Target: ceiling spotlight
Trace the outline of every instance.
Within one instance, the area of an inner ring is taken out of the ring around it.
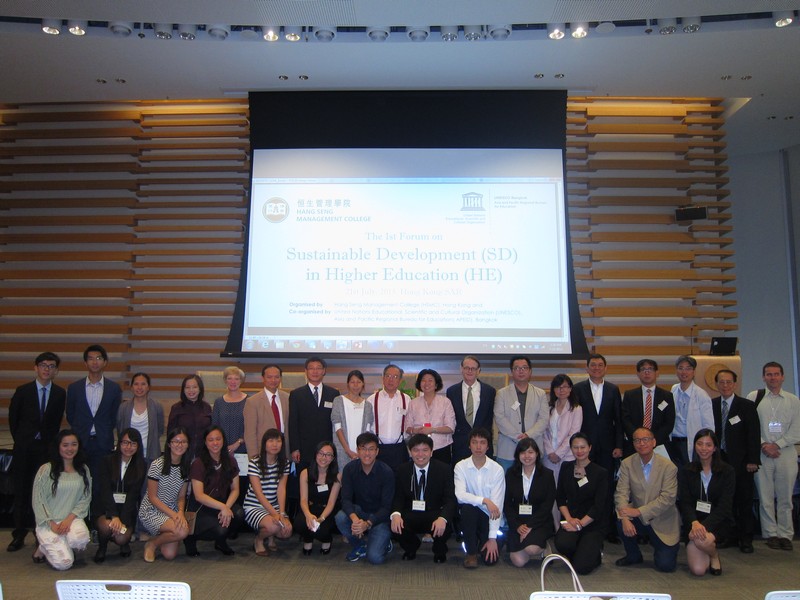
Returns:
[[[383,42],[389,37],[390,33],[390,27],[386,26],[372,26],[367,28],[366,32],[368,36],[371,41],[379,42]]]
[[[61,31],[62,21],[59,19],[42,19],[42,31],[47,34],[54,35],[59,35]]]
[[[657,24],[658,22],[659,32],[662,35],[669,35],[675,33],[677,30],[677,19],[673,18],[666,18],[664,19],[658,19]]]
[[[291,42],[295,42],[300,40],[302,35],[302,28],[298,26],[284,26],[284,36],[286,40]]]
[[[563,39],[565,35],[565,23],[552,23],[548,25],[548,36],[550,39],[557,40]]]
[[[488,25],[488,34],[495,40],[501,41],[507,39],[510,35],[512,30],[511,25]]]
[[[109,30],[115,35],[121,37],[125,37],[129,36],[132,32],[133,28],[133,22],[117,21],[111,21],[108,26]]]
[[[81,36],[85,35],[87,31],[88,23],[86,20],[68,20],[68,31],[72,34],[77,36]]]
[[[264,40],[272,42],[278,41],[280,37],[280,27],[272,25],[262,26],[262,33]]]
[[[483,35],[481,26],[477,25],[464,25],[464,38],[468,41],[478,41],[482,39]]]
[[[443,41],[450,42],[458,40],[458,26],[441,26],[441,37]]]
[[[425,41],[428,37],[430,33],[430,28],[427,26],[411,26],[407,28],[407,35],[411,41],[416,42],[420,42]]]
[[[576,39],[581,39],[587,36],[589,28],[587,23],[573,23],[570,25],[571,31],[571,36]]]
[[[154,25],[154,33],[157,38],[164,40],[168,40],[172,38],[173,24],[169,23],[158,23]]]
[[[682,20],[682,28],[684,33],[694,33],[698,32],[701,28],[701,17],[683,17]]]
[[[330,42],[335,38],[336,34],[336,28],[332,26],[318,26],[313,29],[316,39],[321,42]]]
[[[206,28],[208,35],[217,40],[225,40],[230,34],[231,29],[229,25],[223,24],[209,24]]]
[[[196,39],[197,25],[193,24],[178,24],[178,34],[180,39],[190,41]]]
[[[793,22],[794,18],[794,12],[790,10],[788,11],[777,11],[772,13],[774,21],[776,27],[785,27],[789,25]]]

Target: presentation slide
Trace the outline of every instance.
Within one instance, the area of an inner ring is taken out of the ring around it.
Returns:
[[[568,271],[562,150],[522,149],[311,149],[254,150],[244,324],[241,352],[323,353],[327,352],[415,354],[567,354],[571,353],[567,286]]]

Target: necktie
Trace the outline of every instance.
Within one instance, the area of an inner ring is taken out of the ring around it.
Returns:
[[[313,394],[316,405],[319,406],[319,398],[318,387],[314,387]]]
[[[644,427],[651,430],[652,424],[653,400],[652,395],[652,391],[648,388],[646,394],[645,412],[643,422]]]
[[[272,396],[271,406],[274,417],[276,428],[280,431],[282,431],[280,416],[280,412],[277,403],[276,396],[274,393]]]
[[[422,470],[420,474],[418,485],[418,500],[424,500],[424,492],[426,484],[426,471]]]
[[[472,387],[468,385],[468,392],[466,402],[466,409],[465,411],[467,421],[471,427],[474,423],[474,400],[473,396]]]
[[[43,387],[41,391],[40,416],[43,422],[44,418],[46,407],[46,396],[47,388]]]
[[[724,452],[726,449],[726,430],[727,420],[729,409],[727,401],[723,398],[722,403],[721,426],[721,448]]]

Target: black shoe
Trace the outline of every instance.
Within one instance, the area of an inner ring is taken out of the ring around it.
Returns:
[[[24,547],[24,536],[20,537],[14,537],[7,547],[7,552],[14,552],[19,550]]]
[[[740,552],[747,554],[751,554],[754,552],[754,548],[751,541],[743,541],[742,543],[741,541],[739,548],[740,548]]]
[[[215,543],[214,548],[219,551],[226,556],[233,556],[236,552],[228,546],[227,542],[223,540]]]
[[[122,544],[120,547],[120,556],[124,558],[130,557],[131,555],[131,550],[130,546],[127,542],[126,544]]]
[[[619,544],[622,542],[621,541],[617,535],[618,534],[611,532],[613,533],[609,533],[606,537],[606,541],[611,544]]]
[[[198,552],[195,540],[184,539],[184,543],[186,555],[190,557],[196,557],[200,556],[199,550]]]
[[[320,554],[322,555],[326,555],[330,554],[331,550],[331,546],[329,544],[328,547],[321,547],[320,550]]]
[[[314,548],[307,548],[309,549],[304,548],[302,549],[302,553],[304,556],[308,556],[312,555],[313,549]]]
[[[101,563],[105,561],[107,550],[107,545],[101,545],[98,549],[93,559],[95,563]]]
[[[710,566],[709,567],[709,573],[713,576],[719,576],[722,574],[721,561],[720,564],[719,568],[714,568]]]
[[[635,559],[625,556],[615,561],[615,565],[619,567],[624,567],[642,563],[644,558],[640,557]]]
[[[435,554],[433,558],[434,563],[441,564],[446,562],[447,558],[445,554]]]
[[[38,549],[38,544],[37,544],[34,549],[32,556],[32,558],[33,562],[39,564],[43,563],[47,560],[46,559],[44,555],[37,555]]]
[[[416,556],[416,552],[404,552],[402,556],[402,560],[406,561],[410,561],[415,560]]]

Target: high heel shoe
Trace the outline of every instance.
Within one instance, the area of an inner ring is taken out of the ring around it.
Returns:
[[[126,558],[131,556],[131,551],[130,544],[127,543],[120,546],[120,555],[122,558]]]
[[[305,556],[309,556],[312,555],[313,549],[314,548],[303,548],[302,550],[302,554]]]
[[[324,546],[320,548],[320,554],[322,555],[326,555],[330,554],[331,550],[331,546],[329,545],[326,547],[324,547]]]
[[[100,545],[93,559],[94,562],[99,564],[105,561],[107,550],[107,545]]]
[[[39,555],[38,552],[39,550],[37,545],[34,550],[32,555],[32,559],[34,563],[39,564],[43,563],[47,560],[46,559],[44,555]]]
[[[224,541],[220,542],[215,542],[214,548],[219,551],[226,556],[233,556],[235,553],[235,551],[229,547],[229,545]]]
[[[719,568],[714,568],[710,566],[709,567],[709,573],[713,576],[720,576],[722,573],[721,562],[719,562]]]

